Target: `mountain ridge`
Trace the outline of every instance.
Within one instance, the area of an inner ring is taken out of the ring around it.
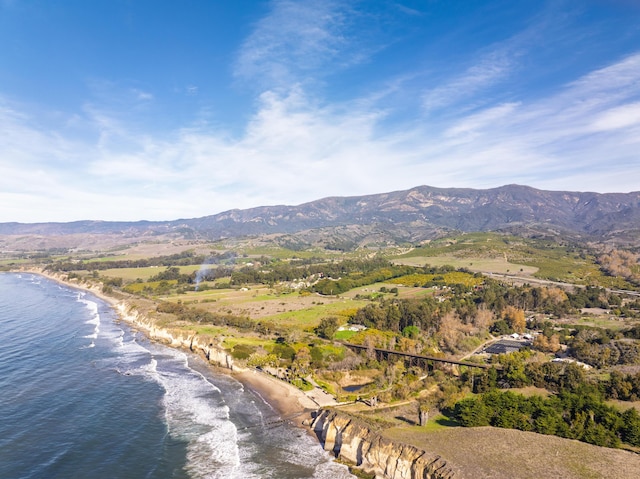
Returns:
[[[234,209],[205,217],[167,221],[112,222],[87,220],[64,223],[0,223],[0,235],[29,235],[52,236],[103,234],[137,237],[166,235],[213,240],[232,237],[272,234],[296,234],[304,231],[362,226],[385,230],[400,240],[419,240],[440,235],[444,232],[503,231],[530,235],[547,232],[554,232],[578,238],[603,241],[617,239],[637,241],[640,237],[640,191],[627,193],[602,193],[541,190],[521,185],[507,185],[491,189],[416,187],[406,190],[360,196],[328,197],[298,205],[261,206],[247,209]]]

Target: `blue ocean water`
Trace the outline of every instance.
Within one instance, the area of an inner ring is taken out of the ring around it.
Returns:
[[[267,478],[290,479],[317,478],[351,478],[345,466],[335,463],[306,432],[279,420],[277,413],[256,394],[227,375],[215,373],[195,356],[151,342],[119,321],[112,309],[96,297],[31,274],[2,273],[0,277],[0,479],[55,478],[208,478]]]

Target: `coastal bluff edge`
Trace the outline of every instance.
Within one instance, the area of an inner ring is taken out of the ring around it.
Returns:
[[[404,444],[382,437],[365,423],[335,409],[320,409],[314,413],[315,417],[311,424],[311,429],[326,450],[333,453],[337,458],[381,479],[457,479],[455,473],[440,456],[430,454],[413,446]],[[156,327],[151,320],[143,315],[129,309],[126,302],[119,302],[114,305],[122,319],[144,330],[151,339],[158,340],[172,347],[182,348],[204,355],[210,363],[232,370],[236,368],[233,363],[233,358],[214,344],[195,334],[190,334],[186,331],[172,330]]]
[[[453,479],[457,477],[454,471],[440,456],[426,452],[413,446],[390,440],[377,433],[363,421],[354,418],[340,411],[332,409],[324,409],[318,411],[311,425],[313,431],[323,445],[325,450],[331,452],[339,459],[354,465],[365,472],[375,475],[376,479]]]
[[[121,319],[135,327],[142,329],[149,338],[160,342],[174,348],[181,348],[190,350],[192,352],[201,354],[211,363],[233,371],[235,370],[233,357],[217,346],[206,337],[198,335],[196,332],[192,332],[180,329],[173,330],[168,328],[158,327],[154,323],[154,321],[136,311],[131,309],[126,301],[122,301],[112,304]]]

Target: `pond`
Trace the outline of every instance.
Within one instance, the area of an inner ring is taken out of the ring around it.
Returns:
[[[342,387],[342,389],[346,392],[354,392],[358,391],[364,387],[369,385],[373,383],[367,383],[365,384],[355,384]]]

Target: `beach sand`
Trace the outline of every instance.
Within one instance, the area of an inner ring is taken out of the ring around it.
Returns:
[[[298,426],[308,428],[302,421],[311,419],[311,413],[319,408],[317,404],[297,388],[287,383],[256,370],[241,370],[243,371],[233,372],[232,376],[258,394],[270,405],[277,411],[283,420],[286,420]]]

